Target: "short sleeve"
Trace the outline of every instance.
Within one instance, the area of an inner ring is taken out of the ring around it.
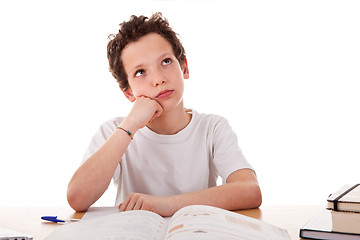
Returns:
[[[236,170],[248,168],[254,171],[253,167],[251,166],[245,158],[238,144],[238,138],[226,119],[222,118],[214,127],[213,150],[213,161],[216,173],[221,176],[224,182],[226,182],[227,177]]]

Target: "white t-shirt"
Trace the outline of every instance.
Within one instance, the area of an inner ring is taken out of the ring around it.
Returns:
[[[145,127],[137,131],[121,160],[119,158],[119,164],[113,177],[113,179],[118,188],[116,200],[116,205],[121,204],[128,194],[135,192],[161,196],[167,196],[196,191],[206,189],[210,187],[216,186],[216,180],[218,176],[222,177],[224,183],[230,174],[237,170],[246,168],[253,169],[244,157],[238,145],[237,139],[236,135],[225,118],[216,115],[202,114],[192,111],[192,118],[189,124],[182,130],[176,134],[172,135],[161,135],[156,133]],[[85,162],[96,150],[102,146],[105,142],[113,133],[124,118],[118,117],[105,122],[94,136],[84,157]]]

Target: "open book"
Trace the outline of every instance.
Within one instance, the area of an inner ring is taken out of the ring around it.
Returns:
[[[157,214],[149,211],[138,210],[119,213],[114,213],[96,218],[85,220],[75,223],[70,223],[60,227],[51,234],[47,239],[50,240],[65,239],[69,240],[74,239],[78,240],[83,239],[103,239],[132,240],[177,240],[200,239],[217,240],[221,239],[232,240],[238,239],[249,240],[291,240],[286,230],[278,228],[262,221],[229,211],[209,206],[194,205],[182,208],[178,211],[170,218],[164,218]]]

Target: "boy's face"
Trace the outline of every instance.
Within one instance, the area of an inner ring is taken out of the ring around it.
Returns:
[[[184,80],[189,78],[188,66],[186,60],[181,67],[180,64],[174,54],[171,44],[164,38],[158,34],[154,33],[150,33],[140,38],[138,41],[130,43],[123,49],[121,56],[124,68],[127,74],[130,87],[125,93],[125,95],[130,101],[134,101],[138,97],[145,96],[157,101],[162,106],[165,111],[172,109],[182,103],[182,99],[184,90]]]

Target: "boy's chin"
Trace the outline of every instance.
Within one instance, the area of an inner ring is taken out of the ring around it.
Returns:
[[[184,111],[183,103],[182,99],[180,102],[175,102],[171,101],[162,103],[160,103],[163,108],[163,111],[166,112],[170,112],[178,110],[179,111]]]

